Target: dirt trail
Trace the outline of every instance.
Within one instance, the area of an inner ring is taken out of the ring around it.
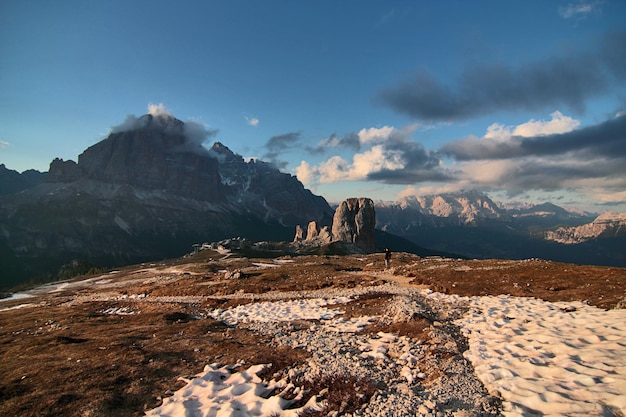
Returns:
[[[410,282],[414,280],[414,277],[412,277],[401,275],[395,275],[389,270],[384,270],[380,271],[368,271],[367,273],[372,276],[376,277],[383,280],[395,283],[400,286],[404,287],[421,288],[428,288],[428,285],[417,285]],[[363,274],[362,273],[354,273],[357,274]]]

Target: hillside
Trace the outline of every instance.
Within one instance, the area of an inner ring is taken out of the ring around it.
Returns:
[[[626,355],[624,310],[601,310],[625,305],[626,269],[562,264],[539,260],[510,261],[425,258],[395,252],[390,270],[384,272],[382,254],[339,256],[286,256],[249,252],[247,257],[221,250],[206,250],[177,260],[139,265],[75,280],[50,284],[28,292],[28,298],[16,298],[0,302],[0,414],[30,416],[140,416],[160,405],[180,414],[198,407],[230,407],[257,404],[267,410],[262,416],[308,406],[334,410],[346,415],[375,416],[385,412],[400,416],[434,413],[445,416],[499,416],[503,410],[564,410],[578,407],[588,415],[622,415],[626,408],[616,391],[625,373],[603,374],[602,368],[623,366]],[[223,395],[219,406],[203,391],[218,374],[231,381],[213,388]],[[547,387],[561,393],[558,401],[544,402],[540,399]],[[309,391],[283,390],[280,380]],[[483,345],[479,343],[506,339],[503,344]],[[199,397],[185,397],[193,386]],[[554,333],[539,333],[557,323]],[[276,391],[264,390],[274,379]],[[476,357],[476,349],[482,349],[483,360]],[[614,356],[599,358],[600,351]],[[175,391],[194,381],[187,390]],[[454,296],[479,296],[471,300]],[[603,325],[606,316],[613,324]],[[522,345],[516,337],[526,338]]]

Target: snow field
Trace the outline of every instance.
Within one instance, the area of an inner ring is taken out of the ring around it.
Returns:
[[[487,389],[504,400],[504,415],[508,417],[536,415],[555,416],[602,416],[612,412],[626,412],[626,309],[606,311],[579,302],[551,303],[536,299],[505,296],[467,297],[450,296],[422,289],[421,295],[439,303],[468,302],[471,307],[469,312],[456,322],[469,341],[469,349],[464,354]],[[400,378],[410,385],[427,376],[420,372],[415,349],[419,348],[407,338],[385,333],[370,338],[354,334],[349,338],[340,335],[357,331],[376,318],[372,317],[348,320],[335,317],[342,312],[324,306],[349,302],[349,297],[338,297],[252,303],[225,310],[215,310],[209,315],[232,325],[247,323],[261,332],[274,334],[276,343],[309,349],[314,355],[305,368],[295,372],[339,372],[343,370],[370,372],[390,381]],[[171,411],[152,411],[153,415],[169,416],[204,415],[268,416],[267,411],[283,407],[283,415],[291,415],[288,404],[277,398],[258,395],[247,397],[236,396],[224,397],[226,392],[251,391],[249,386],[222,392],[218,410],[196,414],[191,413],[191,407],[197,407],[199,397],[212,398],[217,395],[197,388],[193,392],[181,390],[175,394],[176,399],[163,403]],[[371,399],[371,404],[358,415],[373,416],[384,410],[433,409],[423,406],[431,400],[416,399],[406,389],[394,389],[391,393],[378,393]],[[273,328],[277,322],[288,322],[294,320],[320,320],[321,324],[312,324],[308,332],[289,332]],[[362,361],[373,361],[378,364],[366,371]]]
[[[505,400],[505,416],[524,416],[536,414],[551,416],[601,416],[616,410],[626,413],[626,309],[605,311],[580,302],[562,303],[552,303],[532,298],[501,297],[471,297],[472,311],[457,322],[462,328],[469,339],[470,348],[464,356],[471,361],[479,377],[490,391],[498,393]]]

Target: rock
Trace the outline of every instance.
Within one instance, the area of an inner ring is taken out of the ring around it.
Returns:
[[[313,240],[317,238],[319,233],[317,224],[315,221],[311,221],[308,225],[307,232],[306,240],[308,241]]]
[[[146,115],[138,119],[140,123],[133,129],[111,133],[106,139],[88,148],[79,156],[78,163],[82,177],[111,184],[123,184],[150,190],[163,190],[169,193],[192,199],[216,203],[225,201],[227,188],[221,181],[218,160],[212,157],[206,149],[190,138],[183,122],[171,116],[158,116]]]
[[[73,161],[69,160],[65,161],[59,158],[56,158],[51,162],[47,179],[50,182],[72,182],[81,178],[82,172],[81,168]]]
[[[332,233],[329,227],[330,226],[326,226],[322,227],[318,235],[318,239],[322,242],[324,243],[328,243],[332,242],[333,238]]]
[[[238,270],[228,271],[226,272],[224,276],[225,279],[237,279],[244,278],[245,276],[241,271],[237,269]]]
[[[318,229],[317,221],[311,221],[308,225],[307,230],[306,237],[304,237],[304,232],[301,226],[299,225],[296,226],[296,231],[293,242],[302,242],[309,245],[314,244],[327,244],[333,242],[333,236],[331,230],[329,226],[324,226],[320,229]]]
[[[374,231],[376,223],[375,209],[373,201],[368,198],[349,198],[341,203],[336,209],[333,220],[332,233],[334,240],[342,241],[355,244],[359,248],[365,252],[370,253],[375,251],[375,242]]]
[[[301,226],[300,225],[296,225],[296,229],[295,234],[293,241],[294,242],[299,242],[303,240],[303,230]]]

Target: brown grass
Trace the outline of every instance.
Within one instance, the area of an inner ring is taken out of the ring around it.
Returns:
[[[152,266],[130,267],[107,277],[119,285],[106,290],[113,295],[186,296],[213,295],[195,303],[145,302],[129,298],[112,301],[79,301],[99,290],[95,285],[28,299],[3,302],[1,308],[29,302],[38,306],[0,312],[0,415],[41,416],[142,416],[145,409],[158,406],[168,390],[176,390],[184,384],[177,377],[199,373],[207,363],[235,364],[244,359],[246,364],[273,363],[266,376],[281,374],[307,358],[306,350],[272,345],[270,340],[242,328],[232,328],[205,316],[208,308],[226,308],[251,302],[250,297],[238,297],[240,292],[259,294],[269,291],[297,291],[333,287],[369,287],[390,278],[383,270],[382,253],[366,256],[304,256],[277,268],[258,268],[252,262],[270,263],[272,260],[226,259],[208,257],[199,262],[183,261]],[[469,261],[419,258],[409,254],[395,254],[392,269],[399,277],[411,276],[415,284],[424,284],[435,290],[463,295],[509,294],[542,298],[551,301],[587,300],[590,304],[610,309],[625,299],[626,269],[573,265],[542,261]],[[328,399],[334,411],[355,409],[368,400],[374,383],[341,376],[320,376],[311,392],[329,387]],[[415,317],[405,323],[372,324],[365,331],[373,333],[383,331],[418,339],[428,345],[431,322],[426,317]],[[382,314],[391,298],[389,294],[373,292],[340,306],[347,318]],[[439,378],[454,353],[433,348],[423,369],[428,371],[427,383]],[[222,271],[235,268],[247,272],[244,279],[226,279]],[[125,307],[135,315],[109,315],[102,312],[111,307]],[[156,271],[139,272],[149,267]]]
[[[305,410],[304,416],[313,417],[322,417],[327,415],[332,412],[336,412],[340,415],[352,413],[360,409],[363,405],[368,403],[370,399],[378,389],[385,388],[377,386],[375,382],[369,379],[358,377],[351,375],[326,375],[317,375],[310,381],[306,381],[302,384],[309,393],[324,393],[322,396],[325,402],[325,407],[319,411],[313,410]],[[310,397],[304,398],[302,402],[294,405],[295,407],[302,406]]]
[[[613,308],[626,298],[626,268],[576,265],[538,260],[516,261],[481,260],[436,262],[432,260],[424,259],[395,269],[397,274],[412,276],[415,284],[427,285],[436,291],[464,296],[509,294],[514,296],[539,298],[548,301],[586,301],[590,304],[606,309]]]

